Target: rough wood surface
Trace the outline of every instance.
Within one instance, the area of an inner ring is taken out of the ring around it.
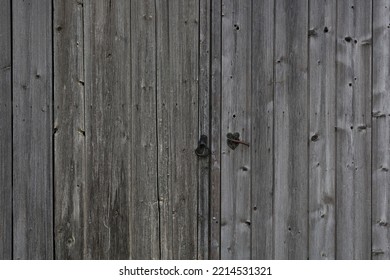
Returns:
[[[54,7],[54,21],[53,25],[54,39],[54,126],[53,130],[54,138],[54,155],[55,227],[55,259],[83,259],[84,243],[84,214],[85,175],[86,160],[85,153],[85,137],[84,108],[85,102],[84,81],[84,19],[83,6],[74,1],[55,0],[53,3]]]
[[[372,218],[372,259],[390,259],[390,206],[390,192],[389,194],[390,180],[389,170],[390,166],[390,157],[389,153],[390,145],[390,84],[388,83],[390,71],[390,43],[389,24],[390,0],[382,0],[378,1],[373,1],[373,64],[372,117]]]
[[[309,137],[309,187],[309,259],[335,259],[335,244],[336,238],[335,233],[336,227],[335,204],[336,200],[335,193],[335,153],[336,149],[335,142],[335,103],[336,93],[335,89],[336,71],[335,65],[336,53],[336,1],[325,1],[318,0],[310,2],[309,43],[309,67],[310,71],[309,82],[309,92],[310,104],[308,113],[310,118]]]
[[[273,141],[274,87],[274,73],[273,69],[274,53],[274,0],[267,0],[265,1],[253,1],[252,12],[252,89],[251,116],[252,120],[251,143],[251,185],[252,189],[251,198],[252,224],[251,222],[252,234],[252,259],[273,259],[273,254],[273,161]]]
[[[158,173],[157,162],[158,157],[157,150],[157,119],[156,102],[157,84],[156,67],[157,63],[156,32],[156,8],[154,0],[145,1],[131,1],[131,42],[132,52],[131,57],[132,61],[131,76],[132,91],[131,96],[131,130],[127,132],[131,140],[131,164],[130,168],[132,181],[130,193],[131,201],[129,212],[130,216],[130,237],[131,259],[160,259],[159,220],[159,209],[157,171]],[[123,60],[118,50],[118,59]]]
[[[12,259],[12,101],[12,96],[11,73],[12,69],[11,46],[11,8],[9,0],[0,0],[1,7],[0,12],[0,121],[0,207],[0,260]]]
[[[308,91],[307,87],[308,73],[308,51],[307,47],[308,33],[308,1],[276,0],[275,13],[277,13],[275,20],[275,59],[274,64],[275,78],[275,110],[275,121],[274,157],[275,161],[274,194],[274,242],[276,259],[306,259],[308,255],[308,142]]]
[[[337,230],[336,257],[340,259],[371,259],[371,50],[372,40],[371,36],[372,12],[371,1],[338,1],[337,8],[337,53],[336,64],[337,70],[336,105],[337,115],[336,140],[337,154],[336,164]]]
[[[227,133],[239,132],[241,140],[249,142],[251,138],[251,36],[251,1],[244,1],[222,0],[222,94],[221,135],[221,237],[221,259],[251,259],[251,253],[251,151],[251,147],[240,145],[234,151],[227,146]]]
[[[131,94],[131,65],[132,61],[130,43],[130,1],[84,1],[84,21],[85,29],[84,33],[85,73],[85,131],[80,131],[86,138],[86,168],[84,208],[84,257],[90,259],[125,259],[130,257],[130,235],[129,212],[134,206],[130,204],[130,189],[133,177],[131,162],[132,158],[132,147],[139,148],[139,144],[134,143],[134,134],[131,130],[133,112]]]
[[[195,259],[197,255],[197,233],[198,161],[194,151],[198,143],[198,108],[199,32],[199,0],[192,0],[184,2],[177,0],[170,1],[160,0],[157,4],[157,62],[158,148],[158,178],[160,201],[161,249],[161,258],[166,259]]]
[[[210,244],[209,259],[220,259],[220,240],[221,202],[221,117],[221,100],[222,92],[221,75],[222,71],[221,66],[221,41],[222,37],[221,30],[221,17],[222,9],[221,0],[211,0],[211,20],[210,57],[211,61],[210,84],[211,95],[210,102],[210,126],[210,147],[211,151],[210,168]]]
[[[199,115],[198,119],[199,125],[199,129],[198,140],[201,135],[206,135],[208,140],[207,146],[210,150],[210,18],[210,0],[199,0],[199,83]],[[198,183],[198,246],[197,244],[198,252],[197,259],[209,259],[209,195],[210,161],[210,157],[198,157],[198,172],[199,176]]]
[[[14,239],[13,250],[15,259],[53,259],[53,206],[52,135],[53,129],[52,120],[52,5],[50,0],[36,1],[28,1],[16,0],[12,2],[13,18],[13,153],[13,231]]]

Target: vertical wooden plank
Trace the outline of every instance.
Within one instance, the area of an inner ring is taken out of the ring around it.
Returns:
[[[84,243],[83,254],[86,259],[126,259],[130,257],[130,189],[133,172],[131,168],[132,144],[133,144],[131,118],[132,113],[131,102],[131,64],[130,31],[130,1],[84,1],[85,29],[84,33],[85,63],[85,131],[79,131],[86,136],[86,178],[84,194],[85,198],[84,209]],[[134,148],[139,146],[134,144]]]
[[[131,98],[132,126],[129,132],[131,139],[131,165],[132,179],[130,195],[131,199],[130,219],[131,249],[130,258],[135,259],[160,259],[159,228],[159,210],[158,197],[157,164],[158,159],[157,148],[157,126],[156,95],[157,91],[156,54],[156,6],[154,0],[145,1],[131,1],[131,32],[132,60],[131,77],[132,91]]]
[[[211,11],[210,0],[199,0],[199,131],[198,140],[201,135],[206,135],[208,138],[207,146],[210,146],[210,65],[210,14]],[[199,175],[198,184],[198,254],[197,259],[209,259],[209,190],[210,168],[210,157],[199,157],[198,168]]]
[[[335,193],[335,124],[336,109],[335,105],[336,53],[336,1],[326,1],[316,0],[310,2],[309,21],[309,65],[310,69],[309,86],[310,105],[308,113],[310,120],[309,135],[310,139],[309,148],[309,259],[334,259],[336,248],[335,224],[336,220],[335,209],[336,198]]]
[[[84,41],[83,2],[57,0],[53,1],[54,9],[53,20],[54,46],[54,158],[55,224],[55,259],[84,259],[84,249],[86,245],[83,238],[85,234],[84,221],[84,196],[86,188],[85,181],[85,173],[86,161],[85,157],[84,88]]]
[[[307,107],[308,103],[307,75],[308,57],[308,0],[277,0],[275,11],[275,37],[275,93],[275,160],[274,235],[275,259],[306,259],[308,255],[308,119]]]
[[[274,56],[274,0],[267,0],[265,1],[253,1],[252,34],[252,49],[257,51],[252,51],[252,100],[251,104],[252,132],[251,150],[252,170],[251,174],[252,190],[252,255],[252,259],[273,259],[273,146],[273,142],[274,86],[273,64]]]
[[[373,72],[372,129],[372,232],[372,259],[390,259],[390,249],[389,245],[390,241],[390,195],[389,191],[390,181],[389,169],[390,165],[390,157],[389,153],[390,145],[390,85],[388,81],[390,72],[390,34],[389,32],[390,0],[373,1]]]
[[[166,259],[195,259],[197,255],[197,196],[198,174],[197,158],[194,152],[198,141],[198,94],[199,48],[199,0],[177,1],[157,0],[157,6],[157,71],[158,137],[158,179],[160,200],[161,250],[161,258]]]
[[[221,77],[222,71],[221,66],[222,55],[221,51],[222,27],[222,4],[221,0],[211,0],[211,37],[210,41],[211,45],[211,51],[210,55],[211,59],[210,82],[211,97],[210,101],[211,111],[210,115],[211,121],[210,150],[211,148],[210,177],[210,259],[220,259],[220,239],[221,203],[221,149],[220,151],[221,143]]]
[[[50,0],[38,1],[28,1],[14,0],[13,5],[13,111],[13,176],[14,196],[13,200],[14,220],[14,259],[53,259],[53,230],[52,139],[53,128],[52,123],[52,5]]]
[[[336,133],[337,153],[336,171],[337,205],[337,245],[336,258],[341,259],[371,259],[371,116],[371,47],[372,5],[371,1],[351,1],[338,1],[337,10],[337,85],[336,89],[337,95],[336,99],[337,107],[337,129]]]
[[[0,121],[0,208],[0,259],[12,259],[12,104],[11,73],[12,69],[11,46],[11,8],[9,0],[0,0],[1,7],[0,12]]]
[[[222,125],[221,146],[222,150],[221,181],[221,259],[251,259],[251,253],[251,165],[250,147],[242,145],[233,150],[227,146],[226,136],[229,132],[233,133],[238,132],[242,140],[250,142],[251,136],[251,17],[251,1],[244,1],[222,0],[222,7],[222,106]]]

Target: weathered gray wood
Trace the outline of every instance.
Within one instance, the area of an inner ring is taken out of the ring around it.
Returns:
[[[220,237],[221,203],[221,176],[221,123],[220,119],[221,113],[221,60],[221,40],[222,36],[221,29],[221,16],[222,10],[221,0],[211,0],[211,23],[210,56],[211,60],[210,85],[211,94],[210,103],[211,108],[210,123],[211,127],[210,144],[211,153],[210,166],[210,238],[209,259],[220,259]]]
[[[198,141],[198,76],[199,13],[199,0],[182,1],[176,0],[172,1],[160,0],[157,3],[157,63],[158,145],[158,177],[160,201],[161,249],[161,258],[166,259],[195,259],[197,255],[197,210],[198,160],[194,152]]]
[[[74,1],[55,0],[53,3],[54,7],[53,21],[54,45],[54,154],[55,228],[55,259],[84,259],[85,238],[83,238],[86,234],[84,226],[85,209],[84,204],[86,190],[85,179],[86,156],[85,151],[85,136],[84,109],[85,103],[84,80],[84,9],[81,3]]]
[[[326,1],[316,0],[310,2],[309,21],[309,67],[310,71],[309,82],[309,88],[310,104],[308,112],[310,119],[309,135],[310,139],[309,146],[309,240],[309,259],[335,259],[335,247],[336,239],[335,233],[336,227],[335,204],[336,200],[335,193],[335,123],[335,103],[336,93],[335,89],[336,71],[335,65],[336,57],[336,1]]]
[[[372,121],[372,222],[372,259],[390,259],[390,229],[389,225],[390,219],[390,192],[389,194],[390,180],[389,170],[390,164],[390,157],[389,153],[390,145],[390,85],[388,81],[390,72],[390,43],[389,24],[390,0],[373,1],[373,64]]]
[[[251,259],[251,158],[250,147],[240,145],[234,150],[228,147],[226,139],[228,133],[240,132],[241,139],[247,142],[251,142],[251,30],[251,1],[244,1],[222,0],[222,89],[221,144],[222,153],[221,162],[221,259]]]
[[[88,259],[125,259],[130,257],[130,209],[134,205],[130,205],[130,191],[133,173],[131,166],[132,147],[141,149],[138,143],[134,144],[134,134],[132,130],[131,68],[130,23],[130,1],[91,1],[84,1],[85,86],[85,131],[79,131],[86,136],[86,173],[84,194],[84,245],[84,257]]]
[[[253,1],[252,12],[252,50],[252,91],[251,114],[252,122],[251,161],[252,169],[251,173],[252,191],[251,195],[252,203],[252,248],[252,259],[273,259],[273,179],[273,141],[274,87],[274,73],[273,69],[274,53],[274,0],[267,0],[265,1]]]
[[[308,114],[307,110],[308,100],[307,78],[308,56],[307,42],[308,38],[308,1],[300,0],[293,1],[289,0],[277,0],[275,8],[275,37],[275,102],[274,106],[275,114],[274,124],[275,132],[274,149],[275,169],[274,186],[275,190],[274,195],[274,242],[276,259],[306,259],[308,255],[308,140]]]
[[[0,11],[0,121],[0,207],[0,259],[12,259],[12,108],[11,97],[12,93],[11,84],[11,73],[12,69],[11,50],[11,12],[10,1],[6,0],[0,0]]]
[[[201,135],[206,135],[208,138],[207,146],[210,147],[210,74],[210,4],[210,0],[199,0],[199,121],[199,139]],[[198,246],[197,244],[198,252],[197,259],[209,259],[209,187],[210,165],[210,157],[200,157],[198,166],[199,170],[198,189]]]
[[[371,259],[371,115],[371,45],[372,5],[371,1],[338,1],[337,8],[337,85],[336,89],[337,95],[337,123],[336,140],[337,154],[336,165],[337,229],[336,258],[341,259]]]
[[[13,195],[13,211],[14,259],[53,259],[53,200],[52,143],[52,44],[52,5],[50,0],[36,1],[26,1],[16,0],[12,2],[13,18]]]
[[[131,164],[130,168],[132,178],[130,195],[131,199],[130,211],[131,259],[160,259],[159,228],[159,212],[157,170],[157,116],[156,105],[157,83],[156,68],[157,64],[156,31],[156,8],[154,0],[145,1],[131,1],[131,36],[132,56],[131,82],[132,86],[131,103],[131,130],[127,132],[131,139]],[[122,57],[118,51],[118,60]]]

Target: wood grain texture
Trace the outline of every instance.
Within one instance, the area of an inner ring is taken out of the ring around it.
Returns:
[[[390,41],[389,26],[390,0],[382,0],[378,1],[373,1],[373,63],[372,120],[372,222],[372,259],[390,259],[390,232],[389,228],[390,212],[390,195],[389,191],[390,183],[389,169],[390,165],[390,157],[389,153],[390,145],[390,98],[389,94],[390,86],[388,82],[390,71]]]
[[[192,0],[184,2],[176,0],[172,1],[160,0],[157,4],[157,63],[158,145],[158,177],[160,201],[161,249],[161,258],[166,259],[195,259],[197,255],[197,234],[198,160],[194,152],[198,141],[198,110],[199,32],[199,0]]]
[[[207,147],[210,148],[210,67],[210,12],[210,0],[199,0],[199,116],[198,120],[199,124],[199,131],[198,140],[202,134],[208,137]],[[198,252],[197,259],[209,259],[209,201],[210,157],[203,157],[199,157],[198,170],[199,177],[198,182],[198,246],[197,244]]]
[[[0,207],[0,260],[12,259],[12,100],[12,92],[11,73],[12,69],[11,40],[12,36],[11,21],[11,2],[8,0],[0,0],[1,7],[0,12],[0,121]]]
[[[83,221],[84,235],[78,237],[84,239],[84,246],[83,250],[84,258],[91,259],[126,259],[130,257],[130,211],[134,206],[130,204],[130,191],[133,178],[132,165],[132,148],[141,148],[138,143],[134,143],[135,137],[132,129],[133,113],[131,93],[131,65],[132,61],[130,39],[130,1],[84,1],[84,9],[85,83],[85,131],[79,131],[86,136],[86,167],[84,197],[84,216]]]
[[[221,105],[222,109],[221,120],[221,194],[221,259],[251,259],[251,158],[250,147],[242,145],[233,150],[227,146],[227,133],[240,133],[240,138],[244,141],[250,141],[251,137],[251,35],[251,1],[244,1],[222,0],[222,100]]]
[[[252,12],[252,88],[251,117],[252,121],[251,140],[251,164],[252,168],[251,177],[251,184],[252,190],[251,197],[252,225],[251,223],[252,233],[252,259],[272,259],[274,254],[273,245],[273,155],[273,141],[274,87],[274,73],[273,69],[274,53],[274,0],[267,0],[265,1],[253,1]]]
[[[157,113],[156,109],[157,79],[156,67],[157,63],[156,30],[156,8],[154,0],[146,1],[131,1],[131,14],[132,78],[131,111],[132,115],[130,135],[131,139],[131,164],[130,168],[132,176],[130,195],[131,199],[130,211],[131,259],[160,259],[159,220],[159,207],[157,174],[158,170],[157,164],[158,160],[157,145]],[[121,58],[118,51],[118,58]]]
[[[275,88],[275,102],[274,106],[275,114],[275,138],[274,157],[275,161],[274,194],[274,242],[276,259],[307,259],[308,255],[308,150],[308,91],[307,87],[308,77],[308,47],[308,1],[302,0],[291,1],[287,0],[277,0],[275,8],[276,15],[275,20]]]
[[[318,0],[310,2],[309,43],[309,67],[310,71],[309,82],[309,90],[310,104],[308,113],[310,118],[309,137],[310,137],[309,150],[309,259],[335,259],[336,247],[335,249],[336,239],[335,233],[336,227],[335,204],[336,200],[335,193],[335,124],[336,109],[335,104],[336,93],[335,89],[336,73],[336,1],[323,1]]]
[[[53,130],[52,122],[52,5],[50,0],[36,1],[26,1],[16,0],[12,2],[13,18],[13,184],[14,188],[13,193],[13,227],[14,239],[13,250],[15,259],[53,259],[53,205],[52,134]]]
[[[221,110],[222,86],[221,82],[222,66],[221,60],[222,60],[221,46],[222,32],[222,19],[221,15],[222,11],[222,0],[211,0],[211,36],[210,57],[211,61],[210,84],[211,95],[210,102],[211,110],[210,121],[211,125],[210,140],[211,157],[210,168],[210,246],[209,253],[210,259],[220,259],[220,246],[221,242],[220,238],[221,204],[221,117]]]
[[[85,96],[84,85],[85,81],[84,74],[84,6],[75,1],[54,0],[54,9],[53,19],[54,51],[54,158],[55,224],[55,259],[83,259],[85,245],[83,236],[85,235],[84,218],[85,212],[84,203],[86,186],[85,181],[86,164],[85,145],[85,126],[84,117]]]
[[[338,1],[337,8],[337,85],[336,89],[337,117],[336,145],[337,149],[336,169],[337,207],[337,245],[336,258],[341,259],[371,259],[371,253],[371,125],[371,50],[372,40],[371,35],[372,13],[371,1]]]

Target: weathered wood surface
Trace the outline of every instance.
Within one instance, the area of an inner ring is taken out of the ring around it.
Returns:
[[[209,255],[210,259],[220,259],[221,233],[221,228],[220,224],[221,218],[221,104],[222,92],[221,75],[222,71],[221,56],[222,55],[221,50],[222,36],[221,32],[222,24],[222,4],[221,6],[222,0],[211,0],[211,23],[210,31],[211,35],[210,42],[210,63],[211,67],[210,71],[210,88],[211,92],[210,103],[210,149],[211,153],[210,158],[210,222],[209,220],[210,226],[209,236],[210,242]]]
[[[127,134],[133,138],[130,142],[131,160],[130,170],[132,179],[130,194],[131,199],[130,210],[130,233],[131,237],[130,244],[131,251],[130,258],[135,259],[160,259],[159,226],[159,206],[157,174],[158,170],[157,135],[157,116],[156,105],[157,99],[156,95],[157,91],[157,55],[156,20],[157,12],[154,0],[146,1],[131,1],[131,45],[132,49],[131,60],[131,78],[132,88],[130,113],[131,111],[131,127]],[[123,53],[118,49],[118,62],[123,59]],[[124,36],[130,31],[127,27]],[[124,88],[122,94],[127,94]],[[126,211],[125,204],[122,211]]]
[[[390,84],[388,83],[390,71],[390,43],[389,24],[390,4],[390,0],[382,0],[378,1],[373,1],[373,58],[373,66],[372,73],[373,77],[372,94],[372,212],[372,259],[390,259],[390,229],[389,225],[390,215],[390,192],[389,194],[390,180],[389,170],[390,164],[390,156],[389,152],[390,148]]]
[[[389,206],[389,84],[389,25],[390,1],[250,0],[164,0],[0,1],[0,205],[0,259],[7,259],[272,259],[390,259]],[[194,152],[201,134],[207,134],[211,154],[209,158],[198,158]],[[242,140],[249,142],[250,147],[240,145],[234,151],[227,146],[226,137],[227,132],[239,132]]]
[[[318,0],[310,2],[309,21],[309,96],[310,102],[308,114],[310,119],[309,134],[309,246],[309,259],[334,259],[336,251],[336,237],[335,233],[336,227],[335,204],[336,200],[335,193],[335,154],[336,150],[335,141],[335,103],[336,93],[335,89],[336,79],[336,8],[336,1],[325,1]]]
[[[52,70],[52,4],[50,0],[36,1],[26,1],[17,0],[12,1],[13,25],[13,139],[13,255],[14,259],[53,259],[53,166],[52,161],[53,157],[52,140],[53,127],[52,114]]]
[[[11,10],[10,1],[6,0],[0,0],[1,7],[0,12],[0,214],[0,259],[12,259],[12,100],[12,96],[11,73],[12,69],[11,46]]]
[[[161,259],[197,259],[198,243],[197,237],[198,179],[198,160],[194,152],[198,142],[198,116],[199,48],[199,0],[190,0],[185,2],[177,0],[158,0],[157,5],[157,105],[158,146],[158,179],[160,206],[160,215]]]
[[[84,71],[84,6],[74,1],[55,0],[53,4],[54,14],[53,30],[54,34],[54,126],[53,130],[54,140],[54,158],[55,224],[55,259],[84,259],[85,238],[86,234],[84,224],[85,211],[84,202],[86,190],[85,177],[86,168],[85,139],[85,95],[84,86],[85,82]]]
[[[275,35],[275,52],[274,69],[275,73],[274,80],[275,85],[274,100],[275,104],[274,109],[275,114],[274,125],[274,157],[275,161],[274,180],[274,247],[276,259],[306,259],[308,255],[308,118],[308,40],[308,1],[276,0],[275,9]]]
[[[274,166],[273,157],[274,101],[274,1],[270,0],[264,1],[253,1],[252,12],[252,89],[251,116],[252,120],[251,131],[251,186],[252,190],[251,197],[251,208],[252,214],[251,225],[252,259],[272,259],[274,255],[273,242],[274,216],[273,218],[273,184]]]
[[[336,90],[336,150],[336,198],[337,224],[336,257],[342,259],[371,259],[371,89],[371,50],[372,40],[371,36],[372,12],[371,1],[337,1],[337,50],[336,65],[337,69]]]
[[[244,145],[238,146],[234,151],[227,146],[227,133],[239,133],[242,140],[247,142],[251,140],[251,33],[251,1],[244,1],[222,0],[222,86],[221,141],[221,259],[251,259],[251,253],[251,159],[250,148]]]
[[[199,0],[199,85],[199,105],[198,122],[199,130],[198,139],[200,139],[201,135],[206,135],[208,139],[207,146],[210,149],[210,72],[210,26],[211,14],[210,4],[211,0]],[[210,157],[201,157],[199,160],[198,170],[199,174],[198,185],[198,242],[197,246],[198,250],[197,259],[209,259],[209,203],[210,199],[209,195],[210,161]]]

